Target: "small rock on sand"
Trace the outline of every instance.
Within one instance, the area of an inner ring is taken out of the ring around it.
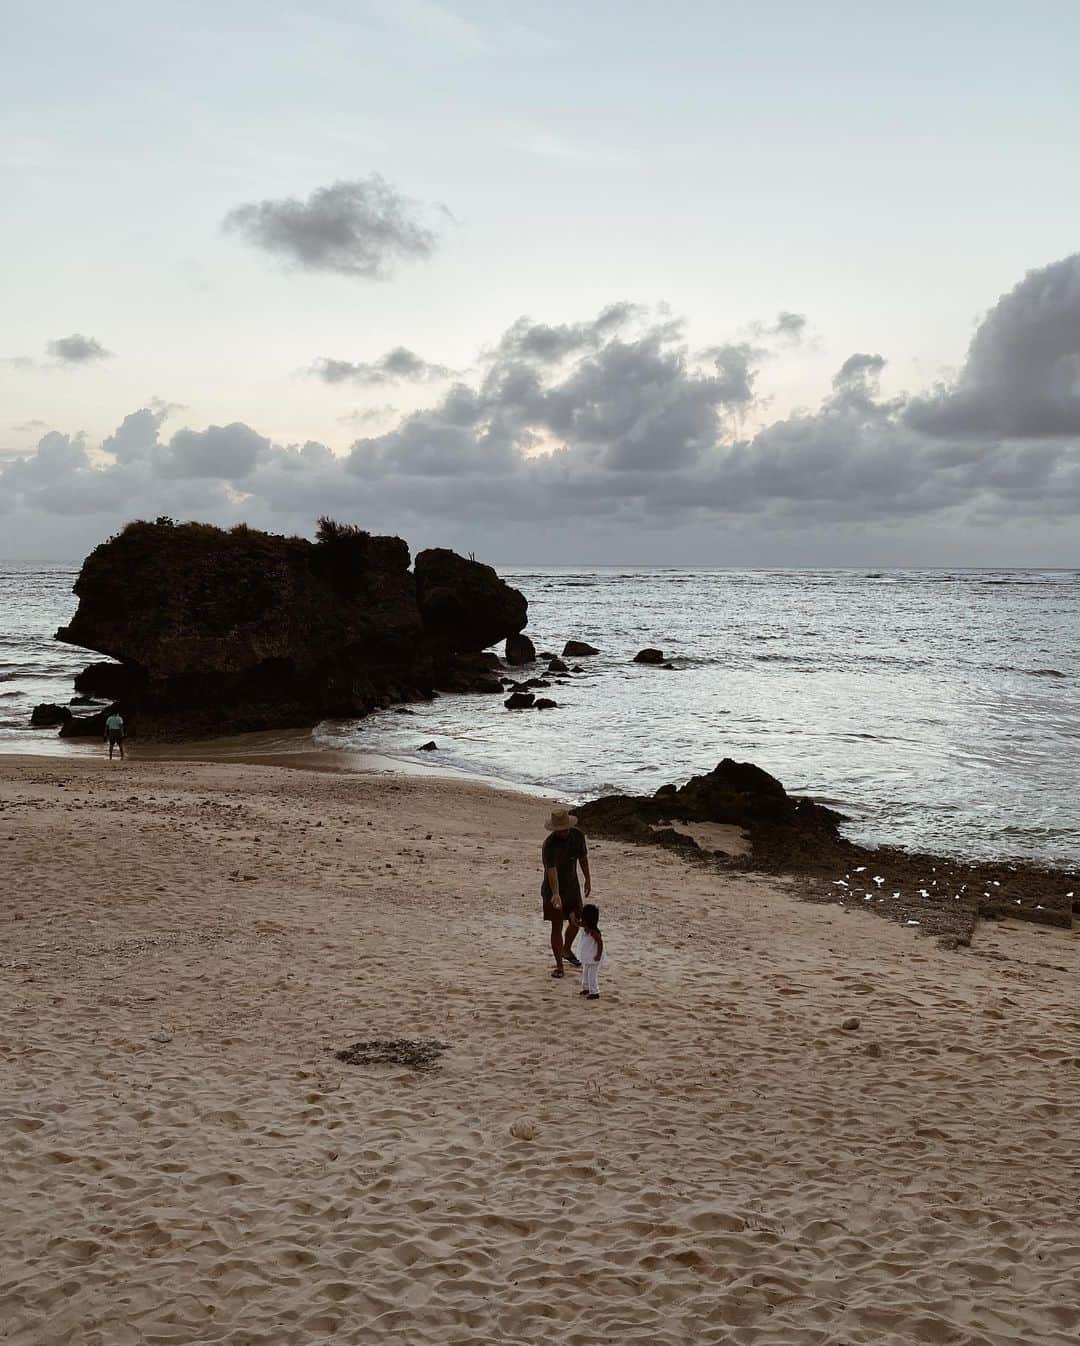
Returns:
[[[856,1017],[848,1017],[842,1021],[841,1026],[842,1030],[847,1031],[851,1031],[858,1030],[860,1026],[860,1020]]]
[[[538,1129],[536,1122],[530,1117],[522,1117],[515,1120],[510,1126],[510,1134],[520,1140],[531,1140],[536,1136]]]

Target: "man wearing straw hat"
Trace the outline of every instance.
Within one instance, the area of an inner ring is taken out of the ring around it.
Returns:
[[[543,902],[543,919],[550,923],[550,944],[557,965],[551,975],[559,979],[564,976],[563,960],[578,968],[581,964],[571,950],[578,931],[583,898],[577,872],[579,864],[584,878],[584,898],[591,896],[591,882],[585,835],[576,827],[577,818],[564,807],[553,808],[547,823],[549,834],[541,847],[544,876],[541,891]],[[563,931],[564,920],[566,924],[565,938]]]

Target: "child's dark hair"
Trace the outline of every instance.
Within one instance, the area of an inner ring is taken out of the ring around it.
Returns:
[[[597,953],[598,959],[603,953],[603,939],[599,927],[599,910],[596,904],[585,904],[582,910],[582,927],[597,940]]]

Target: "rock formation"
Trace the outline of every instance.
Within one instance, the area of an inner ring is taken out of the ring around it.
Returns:
[[[580,657],[594,655],[598,654],[600,650],[588,643],[576,640],[568,640],[565,644],[562,654],[564,658],[569,657]]]
[[[72,712],[68,707],[50,703],[40,703],[33,708],[30,721],[31,727],[55,727],[63,724],[72,719]]]
[[[838,840],[837,825],[843,815],[807,799],[789,797],[781,782],[753,764],[724,759],[710,772],[692,778],[683,786],[664,785],[652,796],[606,796],[576,809],[583,829],[632,840],[687,845],[686,839],[654,830],[661,824],[702,822],[729,824],[747,829],[756,851],[782,852],[789,857],[793,850],[833,845]]]
[[[536,661],[536,652],[533,643],[528,636],[520,633],[508,637],[505,646],[505,662],[511,666],[520,666]]]
[[[639,651],[634,657],[633,662],[642,664],[659,665],[663,663],[665,659],[662,650],[654,648],[646,648]]]
[[[454,654],[479,651],[521,631],[527,623],[527,602],[523,595],[503,582],[492,568],[445,549],[430,549],[417,554],[414,570],[416,601],[426,636],[435,648]]]
[[[89,554],[74,587],[80,605],[70,625],[56,633],[60,640],[105,654],[118,664],[92,664],[75,681],[79,692],[106,696],[119,704],[132,728],[143,737],[170,738],[312,724],[325,717],[356,717],[394,702],[429,698],[437,687],[501,692],[495,656],[481,656],[484,647],[518,632],[527,622],[527,601],[489,567],[442,550],[420,552],[413,574],[406,543],[321,520],[317,541],[271,535],[242,526],[227,531],[203,524],[134,523]],[[76,716],[62,732],[80,733],[83,719]]]

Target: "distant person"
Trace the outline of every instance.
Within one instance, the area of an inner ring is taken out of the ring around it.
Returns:
[[[602,967],[606,965],[603,939],[599,926],[599,909],[592,903],[584,905],[581,916],[581,934],[578,946],[582,971],[582,984],[580,994],[590,1000],[600,999],[599,984],[599,974]]]
[[[124,759],[124,720],[120,713],[115,711],[107,717],[105,725],[105,738],[108,744],[109,760],[113,759],[114,749],[119,749],[120,759]]]
[[[551,975],[557,978],[564,977],[563,960],[579,968],[581,963],[571,950],[580,925],[582,893],[578,877],[578,865],[584,877],[584,894],[587,899],[591,893],[591,881],[585,836],[576,826],[577,819],[564,808],[555,808],[548,821],[549,834],[542,846],[542,859],[544,875],[541,891],[543,903],[543,919],[550,923],[550,942],[556,965]]]

